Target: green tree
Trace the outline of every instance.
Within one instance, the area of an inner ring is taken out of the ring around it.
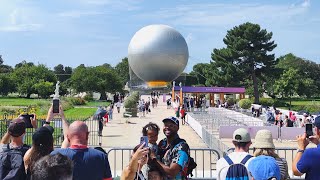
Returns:
[[[66,81],[67,79],[71,78],[72,70],[72,68],[67,66],[65,68],[62,64],[58,64],[58,65],[54,67],[54,72],[58,78],[59,81],[62,82]]]
[[[52,94],[54,93],[54,89],[53,82],[50,82],[42,80],[41,81],[33,85],[33,87],[37,93],[41,98],[47,98]]]
[[[121,62],[118,63],[115,67],[115,69],[120,78],[123,85],[125,85],[130,79],[129,71],[129,67],[128,58],[126,57],[122,59]]]
[[[209,66],[209,64],[205,63],[199,63],[193,66],[193,70],[190,73],[190,75],[195,76],[197,80],[197,84],[201,84],[205,85],[206,83],[207,78],[206,76]]]
[[[56,83],[57,79],[54,73],[44,65],[41,64],[37,66],[29,63],[23,63],[22,66],[18,66],[18,68],[15,68],[13,72],[13,78],[16,83],[17,90],[20,95],[26,95],[27,98],[30,98],[30,95],[34,93],[38,93],[36,89],[34,87],[35,84],[42,81],[47,82],[45,81],[51,82],[54,84]]]
[[[122,89],[122,85],[119,77],[116,73],[114,69],[108,68],[105,66],[90,67],[86,67],[82,65],[81,65],[76,68],[75,69],[72,75],[71,79],[72,83],[72,87],[78,92],[98,92],[101,94],[100,99],[102,100],[106,100],[106,92],[110,92],[112,93],[123,90]]]
[[[283,56],[279,57],[279,62],[276,67],[282,69],[282,71],[285,71],[291,68],[297,70],[301,78],[300,80],[300,84],[301,86],[298,94],[301,95],[305,95],[309,97],[313,96],[314,95],[320,94],[320,78],[319,80],[320,74],[320,64],[318,64],[312,61],[306,60],[302,58],[298,57],[291,53],[290,53]],[[309,82],[311,81],[307,79],[311,79],[313,82],[312,86],[307,84],[311,83]],[[304,85],[308,86],[309,88],[304,87]]]
[[[4,62],[2,58],[2,55],[0,55],[0,73],[9,73],[13,71],[12,67],[7,65],[2,64],[4,63]]]
[[[267,30],[260,28],[260,25],[247,22],[243,24],[239,25],[228,31],[226,36],[223,40],[227,47],[220,49],[214,49],[212,55],[212,73],[217,74],[212,77],[217,78],[219,75],[221,80],[228,84],[229,79],[234,83],[238,81],[240,84],[247,78],[251,79],[252,81],[254,92],[254,103],[259,103],[259,95],[258,80],[262,75],[264,73],[268,72],[272,72],[277,62],[273,54],[269,53],[277,46],[272,40],[272,32],[267,32]]]
[[[11,76],[12,75],[4,74],[0,74],[0,94],[4,96],[6,96],[10,93],[15,91],[15,83]]]

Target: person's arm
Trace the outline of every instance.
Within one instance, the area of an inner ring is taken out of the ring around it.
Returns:
[[[297,165],[301,158],[303,154],[303,152],[297,152],[297,153],[293,161],[292,166],[292,170],[294,175],[299,176],[303,175],[305,173],[300,172],[297,167]],[[302,134],[304,135],[298,135],[297,138],[298,146],[299,150],[304,151],[309,143],[309,142],[306,138],[306,133]]]
[[[42,126],[50,126],[50,123],[53,118],[55,114],[53,113],[53,109],[52,105],[51,105],[48,111],[47,116],[45,122],[46,123]]]
[[[0,144],[8,144],[10,141],[10,135],[7,131],[2,138],[0,142]]]
[[[158,166],[162,168],[165,173],[171,177],[175,177],[182,169],[182,164],[177,164],[180,162],[176,162],[174,161],[169,165],[171,166],[168,166],[164,164],[159,160],[157,159],[156,161],[156,158],[154,154],[151,154],[151,158],[152,160],[157,162]],[[179,150],[178,154],[179,152],[180,154],[180,158],[185,159],[183,160],[188,161],[188,156],[186,152],[182,150]]]
[[[31,153],[30,155],[30,153],[32,148],[31,148],[29,149],[28,149],[23,158],[25,170],[27,172],[28,167],[30,158]]]
[[[121,180],[131,180],[135,178],[137,172],[139,167],[138,160],[142,158],[142,157],[147,155],[149,151],[149,148],[143,148],[144,144],[144,142],[137,150],[133,155],[130,161],[128,166],[124,169],[121,176]]]
[[[61,105],[60,104],[59,110],[59,114],[61,118],[62,122],[62,126],[63,130],[64,140],[61,146],[61,148],[67,148],[69,146],[69,142],[67,136],[69,129],[69,125],[65,117],[63,109]]]
[[[36,115],[34,112],[33,117],[34,118],[30,118],[31,122],[32,125],[34,129],[37,129],[38,128]]]

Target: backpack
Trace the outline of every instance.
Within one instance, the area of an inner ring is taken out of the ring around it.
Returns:
[[[9,144],[4,144],[0,150],[0,179],[3,180],[22,180],[26,179],[26,176],[24,164],[23,157],[26,152],[30,147],[29,146],[24,144],[21,148],[13,149],[10,148]]]
[[[252,156],[248,154],[243,160],[239,163],[234,164],[232,160],[231,160],[229,156],[225,156],[224,158],[228,163],[229,165],[225,180],[249,180],[249,174],[247,169],[245,165],[246,163]]]
[[[184,168],[183,170],[182,168],[182,175],[185,177],[189,177],[189,176],[193,177],[192,171],[197,167],[197,165],[193,158],[189,155],[191,154],[187,152],[188,156],[188,160],[187,164]],[[182,139],[182,141],[174,146],[175,147],[171,149],[173,149],[179,147],[177,146],[183,143],[186,143],[186,141]]]

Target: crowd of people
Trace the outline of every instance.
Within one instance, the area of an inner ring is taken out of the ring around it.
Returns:
[[[231,153],[218,160],[216,165],[218,174],[217,178],[218,180],[231,179],[237,177],[242,177],[242,179],[267,180],[285,180],[290,179],[288,171],[288,164],[286,159],[280,157],[276,152],[271,131],[264,129],[257,132],[253,144],[252,142],[250,134],[247,129],[241,128],[235,130],[233,134],[232,142],[234,146],[234,151]],[[298,149],[292,163],[292,170],[294,175],[299,176],[305,175],[305,179],[310,180],[315,180],[320,178],[320,172],[318,169],[319,162],[314,160],[320,158],[320,142],[319,138],[320,132],[320,116],[315,119],[315,130],[313,135],[309,136],[305,133],[297,136],[297,141]],[[306,148],[310,141],[311,142],[318,146],[315,148]],[[253,154],[249,154],[249,148],[253,148]]]
[[[51,106],[50,108],[43,126],[37,128],[37,120],[35,114],[31,119],[31,123],[36,130],[32,136],[32,143],[31,147],[25,144],[23,139],[26,133],[26,120],[24,116],[20,116],[10,122],[7,131],[1,140],[0,155],[0,179],[30,180],[71,180],[73,179],[82,180],[94,179],[92,180],[112,179],[108,158],[106,153],[96,149],[88,147],[88,138],[89,134],[88,127],[83,121],[75,121],[69,125],[66,121],[62,107],[60,105],[59,113],[53,113],[53,109]],[[62,123],[64,139],[60,148],[54,150],[53,137],[54,128],[50,126],[50,121],[56,116],[60,116]]]
[[[305,127],[307,123],[308,124],[313,124],[315,123],[315,119],[317,116],[305,113],[303,113],[302,118],[297,118],[297,116],[295,112],[289,111],[288,114],[284,114],[279,110],[275,108],[272,109],[268,107],[266,109],[265,115],[266,113],[266,118],[267,122],[271,123],[280,127]]]
[[[148,143],[143,143],[138,145],[134,148],[132,156],[128,166],[124,169],[122,174],[121,179],[125,180],[134,179],[144,180],[145,179],[157,179],[161,180],[170,179],[180,179],[182,180],[187,179],[188,173],[188,167],[190,168],[191,161],[190,160],[190,149],[186,141],[180,138],[178,134],[179,126],[179,120],[174,117],[169,117],[162,120],[164,124],[163,131],[165,138],[161,140],[157,143],[158,137],[160,130],[159,126],[156,124],[151,122],[144,126],[142,130],[142,135],[148,137]]]

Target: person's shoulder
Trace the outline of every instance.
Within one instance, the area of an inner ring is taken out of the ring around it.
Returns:
[[[60,153],[60,154],[65,155],[70,152],[70,148],[57,148],[55,149],[49,154],[54,155]]]

